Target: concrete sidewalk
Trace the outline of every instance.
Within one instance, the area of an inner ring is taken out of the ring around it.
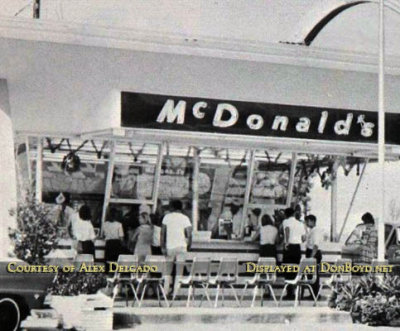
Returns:
[[[184,324],[170,324],[161,326],[158,324],[144,324],[129,328],[119,329],[121,331],[133,330],[138,331],[217,331],[266,331],[264,330],[273,331],[348,331],[393,331],[395,328],[383,327],[373,327],[357,324],[342,324],[338,325],[332,324],[267,324],[269,325],[261,324],[216,324],[212,325],[208,324],[192,324],[188,325]]]
[[[168,330],[181,330],[190,328],[192,331],[194,326],[196,326],[195,330],[218,329],[230,325],[229,329],[241,330],[250,327],[255,331],[259,327],[265,328],[267,323],[269,328],[275,326],[282,326],[302,327],[305,325],[320,325],[321,329],[328,330],[329,326],[335,326],[337,330],[342,330],[344,327],[353,325],[349,313],[335,310],[327,307],[316,307],[302,306],[298,307],[270,307],[238,308],[223,307],[219,308],[197,308],[175,307],[171,308],[147,307],[140,308],[124,307],[114,307],[114,329],[138,328],[139,327],[148,330],[155,326],[159,329]],[[311,329],[315,330],[315,326]]]

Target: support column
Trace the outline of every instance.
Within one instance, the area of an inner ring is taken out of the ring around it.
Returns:
[[[106,219],[107,212],[109,203],[110,202],[112,187],[112,181],[114,172],[115,154],[115,146],[116,142],[111,140],[110,145],[111,143],[110,152],[110,156],[108,162],[107,175],[106,179],[105,194],[104,198],[102,214],[101,223],[101,234],[103,234],[103,226]]]
[[[165,143],[161,143],[159,146],[157,161],[155,172],[154,184],[153,191],[153,200],[152,213],[156,213],[158,200],[161,174],[163,158],[164,148]]]
[[[194,148],[194,165],[192,179],[192,216],[193,228],[193,232],[197,232],[198,230],[199,212],[198,207],[199,195],[198,182],[200,170],[200,162],[197,148]]]
[[[10,216],[9,211],[16,208],[17,198],[17,187],[16,172],[14,150],[14,144],[12,124],[9,102],[7,84],[5,80],[0,80],[0,151],[1,155],[0,162],[0,236],[0,257],[7,257],[10,252],[12,251],[11,242],[8,235],[8,227],[16,228],[16,220],[15,216]]]
[[[38,203],[42,202],[42,190],[43,178],[42,174],[43,164],[43,138],[41,137],[37,137],[37,146],[36,167],[35,188],[35,198]]]
[[[377,255],[378,261],[384,261],[385,257],[384,221],[385,217],[385,113],[384,90],[384,76],[385,72],[384,69],[385,61],[384,57],[385,55],[384,51],[385,47],[384,24],[384,0],[380,0],[379,5],[379,73],[378,116],[378,163],[379,167],[378,182],[378,187],[380,199],[378,202],[379,206],[378,223],[378,253]]]
[[[247,183],[245,193],[243,210],[242,221],[242,230],[241,232],[243,233],[244,226],[244,222],[247,218],[247,213],[248,207],[250,200],[252,186],[252,182],[254,174],[255,158],[255,151],[251,150],[250,153],[250,157],[248,161],[247,172]]]
[[[289,207],[291,206],[293,194],[293,190],[294,186],[296,169],[297,163],[297,155],[296,153],[292,153],[292,159],[290,168],[289,181],[288,192],[287,197],[286,206]]]
[[[334,170],[333,178],[331,188],[331,225],[330,238],[331,242],[336,242],[337,240],[337,172],[338,171]],[[336,168],[334,165],[334,169]]]

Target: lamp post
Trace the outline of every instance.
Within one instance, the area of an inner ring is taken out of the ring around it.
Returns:
[[[378,261],[383,261],[385,257],[384,219],[385,215],[385,113],[384,90],[384,68],[385,52],[384,17],[384,0],[380,0],[379,5],[379,71],[378,78],[379,83],[378,92],[379,90],[378,99],[378,155],[380,194],[378,222]]]

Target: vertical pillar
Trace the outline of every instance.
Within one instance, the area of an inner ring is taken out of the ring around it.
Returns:
[[[17,198],[17,187],[15,161],[14,150],[14,144],[12,124],[7,85],[5,80],[0,80],[0,156],[1,154],[0,163],[0,247],[0,257],[6,257],[11,250],[11,242],[8,235],[8,227],[15,228],[16,226],[16,221],[15,216],[11,216],[9,211],[16,208]]]
[[[41,137],[37,137],[37,145],[36,166],[36,171],[35,184],[36,182],[35,189],[35,198],[38,203],[42,202],[42,193],[43,177],[42,173],[43,167],[43,138]]]
[[[380,0],[379,5],[379,74],[378,78],[379,82],[378,99],[378,153],[379,179],[378,188],[380,191],[379,197],[380,197],[379,205],[378,226],[378,260],[382,262],[385,258],[384,222],[385,216],[385,113],[384,90],[384,49],[385,45],[384,30],[384,0]]]
[[[249,205],[252,186],[252,182],[254,174],[255,158],[255,151],[251,150],[253,151],[250,151],[250,158],[248,162],[247,173],[247,183],[245,192],[244,203],[242,219],[242,234],[243,232],[244,222],[247,218],[247,214],[248,206]]]
[[[157,160],[157,162],[155,172],[154,184],[153,191],[153,201],[152,212],[155,213],[157,209],[157,205],[159,192],[160,181],[161,175],[163,156],[164,146],[164,142],[159,145]]]
[[[198,231],[199,211],[198,207],[199,195],[198,183],[200,170],[200,161],[198,153],[198,149],[194,147],[194,165],[192,179],[192,213],[193,231],[196,232]]]
[[[111,143],[110,152],[110,156],[108,162],[108,164],[106,182],[104,200],[102,213],[101,224],[101,235],[103,232],[103,226],[106,218],[108,206],[109,205],[112,189],[112,182],[114,170],[115,158],[115,152],[116,148],[115,146],[116,142],[111,140],[110,145]]]
[[[330,238],[331,242],[336,242],[337,238],[337,172],[335,169],[334,171],[331,188],[331,221]],[[336,168],[334,165],[334,169]]]
[[[293,190],[294,186],[296,169],[297,163],[297,155],[296,153],[292,153],[292,158],[290,170],[289,179],[288,191],[286,205],[288,207],[292,206],[291,205],[293,194]]]

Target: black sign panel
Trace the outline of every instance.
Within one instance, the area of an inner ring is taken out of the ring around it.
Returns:
[[[123,127],[158,129],[180,131],[205,132],[272,137],[278,137],[323,140],[373,143],[377,141],[377,112],[342,109],[248,102],[174,96],[169,96],[127,92],[122,92],[121,121]],[[400,114],[386,113],[386,144],[400,144]]]

